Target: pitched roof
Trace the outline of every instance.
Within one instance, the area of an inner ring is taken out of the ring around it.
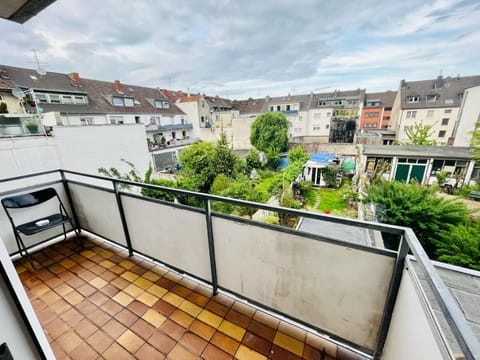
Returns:
[[[367,93],[365,97],[365,106],[368,107],[368,101],[378,100],[380,102],[380,106],[383,107],[392,107],[397,93],[397,91],[392,91],[390,90],[385,92]]]
[[[14,88],[15,86],[10,81],[6,80],[0,78],[0,90],[10,90]]]
[[[180,99],[186,96],[188,96],[188,94],[180,90],[176,91],[165,89],[160,89],[160,91],[170,102],[174,103],[178,101]]]
[[[103,113],[144,114],[158,114],[167,116],[178,115],[182,115],[185,113],[169,101],[169,108],[156,108],[154,105],[155,100],[168,101],[159,89],[126,84],[122,84],[123,90],[123,94],[116,91],[115,83],[111,82],[88,79],[80,78],[84,90],[88,93],[88,96]],[[114,106],[112,103],[112,97],[128,98],[132,98],[139,103],[134,103],[134,107]]]
[[[461,103],[464,91],[469,88],[480,85],[480,76],[454,77],[445,77],[439,76],[437,79],[406,82],[403,79],[400,84],[401,98],[401,109],[408,109],[431,108],[455,107],[459,107]],[[408,102],[407,98],[411,96],[419,97],[418,102],[412,103]],[[437,97],[435,101],[427,101],[427,96],[432,97]]]
[[[232,107],[232,100],[224,98],[222,98],[218,96],[209,96],[203,95],[204,98],[207,103],[210,107],[217,108],[227,108],[231,109]]]
[[[263,111],[265,103],[265,98],[256,99],[250,98],[246,100],[238,100],[240,101],[234,100],[232,103],[233,108],[239,111],[241,115],[242,114],[247,115],[254,115],[261,114]]]
[[[433,146],[398,145],[363,145],[363,154],[366,155],[391,156],[427,158],[450,159],[471,159],[472,157],[471,152],[469,147]]]
[[[52,72],[48,72],[44,75],[38,74],[36,70],[9,66],[5,65],[0,65],[0,69],[8,74],[10,81],[17,86],[26,89],[31,89],[45,91],[68,93],[80,93],[85,94],[85,90],[73,84],[67,74]]]
[[[358,89],[356,90],[350,90],[344,91],[336,90],[332,92],[324,93],[313,94],[313,98],[311,102],[309,107],[310,109],[317,108],[320,100],[346,99],[358,99],[362,102],[364,101],[366,89]]]
[[[200,95],[194,95],[192,96],[187,96],[181,97],[178,101],[182,103],[187,102],[196,102],[200,99]]]
[[[299,111],[303,111],[308,110],[309,105],[311,101],[312,94],[308,95],[292,95],[288,94],[287,96],[273,97],[265,97],[265,105],[264,112],[268,111],[269,106],[274,105],[293,103],[299,103]]]

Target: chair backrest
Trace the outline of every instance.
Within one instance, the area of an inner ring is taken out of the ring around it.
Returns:
[[[53,187],[44,189],[25,194],[8,197],[1,200],[2,204],[5,208],[23,208],[32,206],[40,204],[51,199],[56,196],[58,197],[56,190]]]

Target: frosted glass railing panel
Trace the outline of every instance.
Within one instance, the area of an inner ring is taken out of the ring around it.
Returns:
[[[123,195],[122,200],[131,239],[134,250],[178,268],[205,280],[211,281],[211,275],[205,214],[201,213]]]
[[[352,342],[365,349],[374,349],[382,317],[395,259],[389,256],[363,251],[332,243],[324,242],[265,228],[214,217],[213,223],[218,281],[219,285],[276,310],[315,326]]]
[[[116,200],[114,193],[74,183],[69,183],[69,185],[79,221],[82,228],[125,246],[126,242]]]

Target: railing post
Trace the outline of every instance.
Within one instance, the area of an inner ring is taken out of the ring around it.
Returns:
[[[408,254],[409,248],[408,243],[403,234],[401,238],[399,247],[389,288],[387,295],[387,299],[379,332],[377,343],[374,355],[374,359],[380,359],[382,354],[388,332],[398,293],[402,277],[402,275],[406,257]]]
[[[79,234],[81,230],[80,225],[75,207],[73,201],[68,183],[67,178],[66,180],[65,174],[63,170],[59,170],[61,175],[63,186],[64,186],[68,202],[70,207],[77,231],[78,231]]]
[[[130,257],[133,256],[133,248],[132,246],[125,215],[123,205],[121,199],[120,193],[119,192],[118,183],[116,180],[112,180],[113,185],[116,199],[119,212],[126,241],[129,254]]]
[[[209,252],[211,271],[212,283],[213,291],[213,295],[218,295],[218,286],[216,266],[215,253],[214,242],[212,222],[211,208],[211,204],[210,199],[205,199],[205,212],[206,216],[207,234],[208,240]]]

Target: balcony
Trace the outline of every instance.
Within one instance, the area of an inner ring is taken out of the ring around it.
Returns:
[[[0,217],[0,252],[4,279],[8,286],[3,293],[15,300],[13,306],[2,308],[2,314],[17,314],[17,322],[32,330],[23,333],[23,338],[32,350],[47,358],[52,357],[51,348],[58,358],[106,358],[233,359],[333,359],[381,358],[386,359],[448,359],[458,355],[472,360],[480,354],[478,342],[462,312],[424,252],[412,231],[408,229],[352,220],[172,189],[60,170],[3,180],[1,197],[35,188],[56,187],[86,239],[85,250],[45,269],[34,272],[23,259],[15,260],[16,274],[9,256],[16,256],[15,239],[3,212]],[[324,234],[313,234],[212,211],[212,206],[219,202],[333,222],[340,226],[346,225],[399,236],[401,246],[395,251],[370,247],[329,237]],[[59,257],[71,249],[71,242],[43,243],[44,248],[33,255],[40,264]],[[185,203],[194,197],[201,206],[196,207],[144,197],[138,192],[140,188],[170,192]],[[459,347],[454,346],[439,323],[446,324]],[[424,286],[435,301],[435,312],[429,304]],[[49,229],[48,239],[56,239],[59,233]],[[11,334],[16,334],[16,328],[11,326]]]
[[[287,116],[292,115],[298,115],[298,110],[280,110],[282,111],[278,111],[278,112],[282,113]]]
[[[193,125],[190,123],[186,123],[182,124],[172,124],[166,125],[150,124],[146,126],[146,131],[166,131],[185,130],[189,130],[193,129]]]

